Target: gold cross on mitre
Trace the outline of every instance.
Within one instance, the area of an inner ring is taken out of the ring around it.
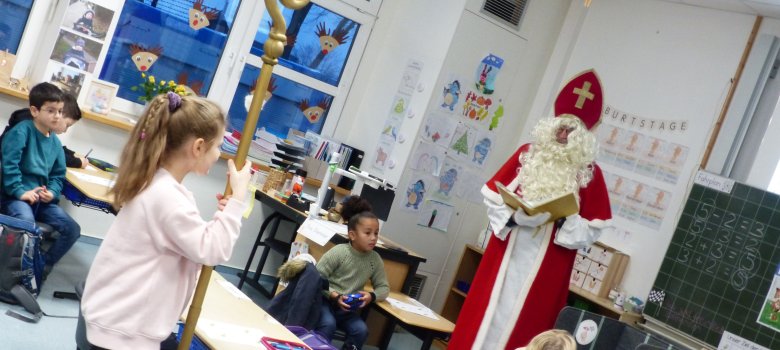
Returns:
[[[594,94],[589,91],[591,87],[591,82],[585,81],[582,88],[574,88],[572,93],[579,95],[579,96],[576,102],[575,107],[579,109],[582,109],[586,99],[593,100]]]

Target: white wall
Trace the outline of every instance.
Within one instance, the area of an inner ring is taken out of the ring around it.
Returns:
[[[631,259],[623,281],[623,288],[631,295],[637,295],[644,299],[651,287],[669,243],[688,192],[690,179],[699,165],[712,126],[720,111],[729,82],[735,72],[754,21],[752,16],[658,1],[605,0],[593,2],[583,24],[566,68],[566,76],[570,76],[588,68],[595,68],[601,79],[606,103],[624,111],[647,118],[688,120],[691,126],[686,133],[651,134],[667,141],[685,145],[690,148],[687,162],[682,169],[678,187],[682,190],[675,191],[661,229],[656,231],[637,225],[618,217],[614,220],[619,227],[628,228],[631,233],[628,240],[613,234],[603,236],[602,241],[629,254]],[[656,180],[644,178],[640,175],[628,173],[628,176],[664,189]],[[621,171],[602,164],[604,169],[620,175]]]

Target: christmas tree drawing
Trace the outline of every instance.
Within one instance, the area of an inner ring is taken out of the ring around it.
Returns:
[[[451,148],[456,151],[460,154],[467,154],[468,152],[468,132],[464,132],[460,138],[453,144]]]

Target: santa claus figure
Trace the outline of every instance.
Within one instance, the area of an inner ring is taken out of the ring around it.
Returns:
[[[561,90],[555,104],[555,118],[542,119],[532,132],[534,143],[522,145],[487,183],[483,188],[492,234],[449,343],[449,349],[514,349],[526,345],[536,335],[552,328],[559,312],[565,305],[569,290],[568,285],[577,249],[588,246],[598,239],[602,231],[610,226],[611,214],[607,190],[601,170],[594,162],[597,154],[597,140],[590,131],[600,120],[602,105],[601,87],[596,73],[591,70],[578,75]],[[580,213],[555,221],[549,221],[549,212],[528,216],[522,209],[514,210],[504,204],[494,182],[499,182],[528,201],[537,202],[573,192],[580,203]]]

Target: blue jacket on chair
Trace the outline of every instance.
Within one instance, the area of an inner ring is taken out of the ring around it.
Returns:
[[[281,279],[290,281],[286,288],[272,299],[266,311],[284,325],[290,325],[301,326],[311,330],[316,327],[320,319],[321,306],[323,302],[322,290],[328,290],[328,281],[322,277],[314,265],[306,261],[298,260],[292,260],[282,265],[279,270]]]

